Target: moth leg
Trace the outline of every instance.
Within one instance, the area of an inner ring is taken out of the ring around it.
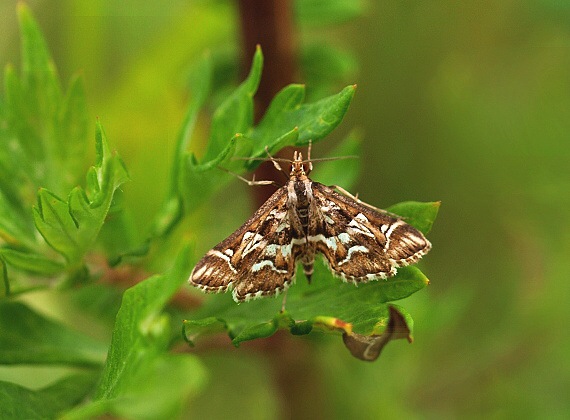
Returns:
[[[337,185],[331,185],[330,188],[338,190],[339,192],[348,197],[354,200],[358,203],[364,206],[383,214],[385,214],[398,219],[402,219],[402,217],[383,209],[378,208],[360,200],[356,194],[356,196],[352,194],[343,188]]]
[[[285,289],[285,291],[283,293],[283,298],[282,302],[281,313],[283,313],[285,312],[285,308],[287,296],[287,289]]]
[[[272,185],[279,187],[279,184],[274,181],[270,180],[260,180],[256,181],[255,179],[255,175],[253,175],[252,180],[249,180],[238,175],[236,175],[239,179],[245,182],[250,186]]]
[[[277,171],[284,173],[287,177],[287,179],[289,178],[288,174],[284,171],[275,158],[269,153],[268,146],[265,146],[265,151],[269,159],[273,164]]]
[[[232,175],[251,186],[270,185],[280,186],[275,181],[269,180],[260,180],[256,181],[255,178],[255,174],[252,179],[253,180],[249,180],[241,176],[240,175],[220,166],[218,166],[218,168]]]

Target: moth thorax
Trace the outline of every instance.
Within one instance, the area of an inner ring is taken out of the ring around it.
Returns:
[[[308,226],[309,209],[312,197],[310,186],[310,181],[306,180],[295,180],[293,186],[295,197],[296,204],[295,206],[295,210],[303,227]]]
[[[307,187],[306,182],[302,180],[296,180],[294,183],[294,189],[296,197],[297,207],[300,209],[304,208],[308,208],[311,200],[310,192]]]

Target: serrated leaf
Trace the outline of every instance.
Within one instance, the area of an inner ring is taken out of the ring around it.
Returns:
[[[90,169],[87,176],[87,184],[85,189],[78,187],[74,188],[69,195],[67,203],[46,189],[41,189],[38,194],[38,204],[34,208],[34,219],[37,228],[49,245],[65,257],[69,265],[75,264],[80,261],[95,239],[104,222],[112,202],[114,191],[128,179],[128,174],[120,158],[111,154],[106,138],[100,123],[97,123],[96,140],[97,157],[95,166]]]
[[[39,274],[49,276],[62,272],[65,268],[63,264],[48,258],[42,255],[29,252],[25,252],[4,248],[0,250],[0,256],[10,265],[32,274]]]
[[[5,101],[0,102],[0,147],[0,236],[13,246],[38,251],[42,250],[35,234],[31,207],[39,187],[46,187],[57,195],[67,191],[78,182],[84,161],[88,115],[81,78],[75,77],[66,92],[62,91],[56,69],[40,30],[26,5],[22,2],[18,7],[22,47],[22,69],[20,78],[10,65],[5,68]]]
[[[287,297],[286,313],[280,312],[282,302],[280,298],[267,298],[236,306],[229,294],[208,297],[203,306],[184,322],[184,332],[188,341],[192,343],[200,336],[225,329],[235,345],[247,340],[269,336],[279,329],[286,328],[294,334],[307,334],[315,327],[329,331],[340,331],[361,336],[381,335],[387,325],[390,314],[389,303],[406,297],[425,287],[430,282],[416,266],[400,267],[396,276],[391,278],[357,285],[347,284],[333,277],[320,257],[316,262],[315,271],[310,285],[300,273],[296,283],[289,289]],[[415,211],[420,205],[414,206],[395,206],[410,223],[418,223],[426,217],[424,213]],[[407,322],[411,325],[411,317]]]
[[[2,301],[0,305],[0,364],[59,364],[64,363],[89,366],[98,366],[102,364],[105,356],[106,346],[99,342],[39,314],[20,302]],[[14,320],[18,320],[17,324]]]
[[[79,78],[74,78],[66,94],[62,93],[55,66],[51,58],[42,35],[28,8],[23,3],[18,7],[22,41],[22,75],[19,79],[11,67],[7,67],[5,80],[6,100],[2,114],[6,117],[8,139],[11,151],[7,162],[0,153],[0,166],[8,169],[6,176],[18,186],[15,192],[24,204],[29,204],[32,192],[42,185],[59,195],[71,188],[79,180],[80,168],[84,163],[87,126],[87,113],[82,83]],[[4,189],[1,182],[0,188]]]
[[[67,377],[39,390],[32,390],[19,385],[4,381],[0,381],[0,418],[7,419],[37,419],[56,418],[61,412],[78,403],[82,400],[92,387],[96,379],[95,375],[87,373]]]
[[[122,303],[116,318],[115,325],[106,363],[94,400],[67,413],[63,418],[70,419],[91,418],[105,414],[138,418],[170,418],[176,415],[188,395],[196,391],[202,385],[205,375],[204,369],[198,359],[191,355],[177,355],[167,354],[171,336],[170,318],[161,311],[168,301],[187,278],[190,271],[187,247],[180,254],[172,270],[162,275],[155,275],[130,288],[124,293]]]

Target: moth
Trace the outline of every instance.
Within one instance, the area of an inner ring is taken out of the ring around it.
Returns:
[[[223,292],[231,289],[234,300],[238,303],[261,297],[275,295],[286,290],[294,280],[298,263],[302,265],[305,274],[310,283],[316,254],[322,254],[332,273],[346,282],[357,284],[387,278],[396,275],[397,268],[415,263],[431,249],[431,245],[421,232],[408,224],[402,219],[385,211],[368,205],[338,186],[329,187],[311,180],[308,176],[312,168],[309,147],[308,160],[304,160],[300,152],[294,151],[288,183],[281,187],[236,231],[209,251],[197,264],[190,275],[189,283],[205,292]],[[266,185],[273,181],[249,181],[250,185]],[[282,171],[277,159],[270,157],[275,167]]]

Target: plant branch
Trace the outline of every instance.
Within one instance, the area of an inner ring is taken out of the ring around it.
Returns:
[[[261,45],[265,57],[263,75],[255,99],[255,121],[258,122],[264,114],[274,96],[284,87],[294,81],[297,73],[292,4],[291,0],[238,0],[243,42],[243,72],[252,60],[256,45]],[[311,394],[302,391],[316,382],[308,363],[310,359],[307,355],[311,353],[306,343],[298,340],[293,343],[287,335],[277,334],[267,340],[267,353],[273,362],[275,370],[276,384],[281,394],[281,418],[297,418],[301,415],[306,414],[305,409],[310,407],[314,410],[322,407],[319,401],[311,401]],[[277,178],[279,174],[270,162],[263,162],[254,174],[256,179],[282,182]],[[273,185],[251,188],[256,207],[260,207],[276,189]],[[276,157],[291,158],[293,151],[286,148],[279,152]],[[303,384],[300,388],[299,383]]]
[[[262,46],[265,58],[263,75],[255,99],[255,122],[259,121],[265,112],[274,96],[284,87],[294,81],[297,73],[296,56],[292,3],[290,0],[238,0],[241,25],[243,68],[244,73],[252,59],[257,44]],[[276,189],[272,186],[262,186],[251,189],[256,207],[261,206]],[[260,165],[255,174],[256,179],[276,181],[280,181],[272,165],[268,162]],[[287,158],[291,158],[292,150],[285,149],[276,156]]]

